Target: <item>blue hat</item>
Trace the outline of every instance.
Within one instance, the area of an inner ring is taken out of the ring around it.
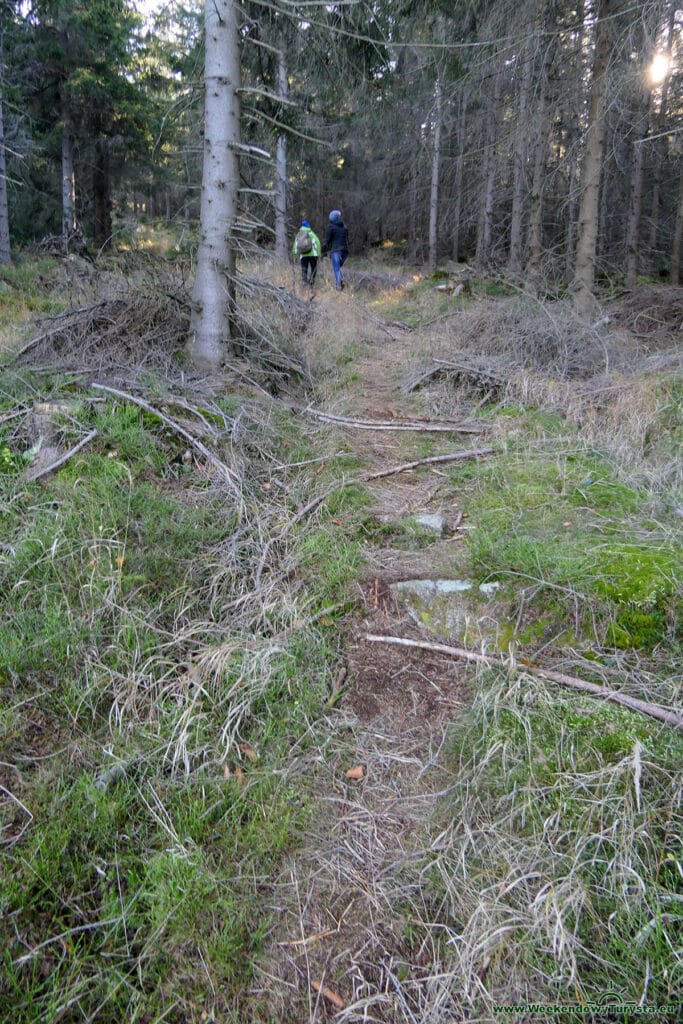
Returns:
[[[329,220],[332,222],[341,221],[342,217],[341,211],[337,210],[332,210],[329,215]]]
[[[304,219],[302,219],[301,223],[301,227],[303,227],[310,228],[310,224],[308,220]]]

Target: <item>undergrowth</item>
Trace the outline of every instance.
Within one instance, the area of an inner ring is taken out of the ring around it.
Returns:
[[[552,1004],[593,1020],[590,1004],[631,1004],[633,1011],[616,1012],[616,1019],[628,1019],[642,1006],[658,1020],[675,1019],[683,992],[680,901],[683,890],[683,864],[681,846],[681,774],[683,737],[624,710],[559,693],[535,677],[519,675],[514,679],[488,671],[480,680],[480,695],[454,732],[448,757],[454,780],[439,812],[442,852],[431,858],[419,923],[437,938],[442,995],[442,1013],[451,1010],[453,1020],[492,1019],[495,1005],[507,1006],[514,1019],[525,1019],[533,1004]]]
[[[340,643],[335,618],[348,604],[348,584],[358,564],[359,542],[328,518],[349,513],[364,500],[362,492],[348,488],[314,519],[283,532],[288,512],[272,495],[286,480],[291,512],[324,487],[335,461],[317,478],[295,464],[315,458],[300,427],[286,414],[275,415],[232,394],[195,408],[156,381],[154,398],[204,432],[240,481],[240,492],[226,487],[164,422],[127,401],[80,402],[69,415],[56,418],[64,447],[97,429],[94,441],[42,484],[25,482],[31,408],[36,397],[60,398],[59,378],[8,374],[0,413],[26,412],[3,423],[0,498],[3,543],[0,549],[1,819],[5,869],[0,877],[3,1021],[29,1022],[83,1019],[117,1022],[185,1019],[206,1007],[221,1020],[236,1019],[238,997],[246,988],[273,912],[264,909],[264,895],[281,858],[298,840],[312,812],[312,779],[295,775],[292,753],[316,742],[318,722],[337,670]]]

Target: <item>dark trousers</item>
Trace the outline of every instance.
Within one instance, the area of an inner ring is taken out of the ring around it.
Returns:
[[[305,255],[300,258],[302,281],[306,284],[314,285],[317,272],[318,257],[314,256]]]

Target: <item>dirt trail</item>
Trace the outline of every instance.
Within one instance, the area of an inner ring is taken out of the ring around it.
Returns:
[[[414,1021],[415,989],[428,984],[433,961],[425,947],[415,950],[407,937],[411,926],[425,914],[418,860],[429,841],[426,821],[448,779],[440,759],[447,723],[470,699],[471,688],[464,666],[436,655],[364,642],[365,633],[418,636],[417,628],[395,601],[389,583],[411,577],[451,576],[463,562],[461,535],[457,533],[414,551],[368,546],[360,599],[361,612],[348,625],[346,691],[329,719],[330,747],[320,756],[328,782],[321,799],[321,812],[303,846],[287,864],[272,899],[281,912],[265,973],[258,975],[255,988],[276,1021]],[[361,418],[424,417],[427,413],[419,396],[401,394],[400,387],[416,343],[415,336],[377,332],[360,359],[354,360],[354,380],[326,411]],[[443,471],[424,467],[371,483],[375,516],[399,518],[421,513],[441,513],[452,523],[460,517]],[[371,472],[435,453],[449,453],[472,447],[472,436],[344,429],[344,439],[362,461],[363,471]],[[365,773],[361,780],[348,780],[346,770],[361,764]]]

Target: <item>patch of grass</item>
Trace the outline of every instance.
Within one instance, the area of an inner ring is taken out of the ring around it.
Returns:
[[[36,315],[47,315],[61,312],[65,307],[64,301],[56,295],[53,284],[50,280],[50,273],[56,265],[56,261],[47,257],[32,258],[22,257],[12,265],[3,267],[0,277],[0,332],[9,332],[18,325]]]
[[[466,999],[472,1013],[487,1014],[494,1003],[523,1003],[532,987],[534,1001],[567,1003],[579,992],[582,1001],[596,1001],[604,991],[618,989],[626,999],[652,1007],[678,1003],[681,979],[679,902],[683,875],[679,837],[681,826],[679,793],[683,739],[673,731],[620,708],[560,692],[529,676],[514,681],[490,672],[481,678],[481,696],[456,730],[450,754],[453,780],[436,826],[444,852],[435,855],[430,886],[430,929],[443,929],[440,967],[458,990],[476,964],[487,964],[480,986],[470,988]]]
[[[329,692],[341,637],[328,606],[346,603],[361,554],[352,521],[368,497],[359,486],[341,489],[287,537],[285,583],[265,577],[265,589],[246,602],[265,537],[277,536],[293,510],[270,496],[271,458],[293,463],[316,457],[298,420],[278,416],[242,434],[242,456],[248,468],[242,507],[190,466],[181,480],[170,470],[182,446],[158,421],[123,402],[109,402],[91,412],[82,407],[79,427],[65,420],[65,435],[97,426],[98,439],[42,485],[24,485],[16,472],[0,475],[0,644],[2,648],[0,723],[5,766],[0,816],[7,868],[0,878],[0,942],[4,950],[0,998],[15,1022],[54,1020],[71,1011],[109,1023],[191,1014],[206,1005],[227,1022],[251,978],[252,965],[272,920],[262,894],[284,854],[298,842],[312,812],[314,779],[297,775],[294,751],[325,745],[316,725]],[[325,489],[338,470],[313,464],[310,478],[291,470],[294,509]]]
[[[555,457],[541,453],[521,458],[511,452],[483,463],[463,465],[450,470],[451,483],[463,491],[463,505],[474,527],[467,535],[474,572],[482,578],[495,578],[513,586],[535,588],[523,629],[519,628],[518,639],[536,634],[539,621],[548,623],[542,634],[563,635],[566,642],[651,651],[660,643],[673,639],[680,624],[681,608],[678,598],[683,577],[683,554],[673,541],[629,543],[627,539],[637,527],[639,511],[646,506],[647,497],[613,479],[608,466],[590,452]]]

